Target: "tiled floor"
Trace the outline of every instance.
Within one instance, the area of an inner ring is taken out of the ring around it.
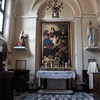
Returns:
[[[21,94],[23,95],[15,96],[14,100],[98,100],[100,99],[96,99],[94,98],[92,93],[90,94],[83,92],[76,92],[72,94],[52,94],[40,93],[36,92],[38,93],[31,92],[30,94],[30,92],[26,92],[26,93]]]

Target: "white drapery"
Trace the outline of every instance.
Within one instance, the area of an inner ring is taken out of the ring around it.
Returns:
[[[88,70],[87,73],[89,76],[89,89],[93,89],[93,74],[94,72],[98,72],[97,64],[94,60],[93,62],[91,61],[88,66]]]

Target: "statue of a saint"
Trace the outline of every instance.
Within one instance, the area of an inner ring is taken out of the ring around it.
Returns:
[[[59,8],[57,7],[53,7],[52,10],[53,10],[52,14],[52,18],[59,18]]]
[[[24,34],[24,31],[21,31],[19,35],[19,39],[18,46],[25,46],[25,39],[28,38],[28,34]]]
[[[88,28],[87,26],[87,31],[88,43],[89,48],[90,47],[94,47],[95,45],[95,34],[94,29],[92,25],[92,21],[90,20]]]
[[[52,5],[50,1],[50,0],[47,2],[47,11],[50,7],[52,10],[52,18],[59,18],[59,12],[61,12],[61,7],[63,10],[62,4],[63,6],[63,2],[61,0],[61,4],[58,5],[57,2],[57,0],[54,0]]]

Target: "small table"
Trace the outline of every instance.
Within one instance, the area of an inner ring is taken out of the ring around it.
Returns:
[[[40,82],[41,84],[40,80],[41,78],[48,79],[67,79],[65,80],[70,79],[75,79],[76,75],[75,71],[44,71],[40,70],[38,71],[37,72],[37,77],[39,80],[39,86],[41,86]],[[72,86],[72,82],[71,80],[71,84]]]

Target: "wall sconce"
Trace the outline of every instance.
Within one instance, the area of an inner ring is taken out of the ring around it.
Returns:
[[[61,7],[63,10],[63,2],[61,0],[60,4],[58,4],[58,0],[53,0],[51,3],[51,0],[48,0],[47,3],[47,10],[51,8],[52,10],[52,18],[59,18],[59,12],[61,12]]]

